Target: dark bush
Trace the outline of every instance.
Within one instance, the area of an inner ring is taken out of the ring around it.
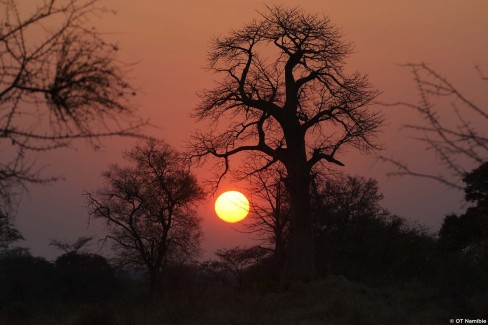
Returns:
[[[53,299],[54,285],[54,265],[43,258],[39,257],[34,257],[25,249],[19,248],[15,248],[3,252],[0,258],[0,308],[19,303],[38,303],[47,302]]]
[[[105,258],[96,254],[92,254],[71,252],[62,255],[55,260],[57,282],[61,296],[66,299],[89,301],[99,301],[112,297],[117,288],[117,282],[114,275],[114,271]]]
[[[320,276],[325,277],[330,274],[343,275],[355,281],[378,284],[386,284],[416,280],[427,279],[430,273],[431,257],[435,249],[435,239],[419,227],[408,227],[402,218],[391,216],[359,216],[352,219],[345,225],[339,226],[335,223],[333,215],[325,215],[321,217],[325,225],[324,230],[317,233],[316,242],[317,263]]]

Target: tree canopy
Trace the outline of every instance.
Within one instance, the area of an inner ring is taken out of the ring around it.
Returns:
[[[138,145],[124,155],[128,163],[125,167],[113,164],[103,173],[104,185],[94,193],[87,193],[89,215],[105,221],[109,231],[107,238],[112,241],[120,263],[143,267],[149,272],[151,291],[159,285],[164,267],[169,263],[187,259],[198,254],[201,234],[200,221],[193,208],[195,203],[203,197],[203,192],[196,179],[185,166],[180,154],[161,141],[152,139],[142,144]]]

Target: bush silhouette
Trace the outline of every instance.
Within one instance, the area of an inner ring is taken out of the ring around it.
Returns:
[[[56,269],[57,281],[61,296],[68,299],[90,301],[97,301],[109,298],[115,293],[117,282],[114,275],[114,271],[105,258],[96,254],[79,253],[71,252],[62,255],[56,259],[55,263]]]
[[[25,249],[19,248],[15,248],[4,252],[0,257],[0,288],[2,288],[0,292],[0,309],[16,303],[34,303],[49,302],[52,298],[52,294],[54,290],[54,268],[53,264],[40,257],[34,257]]]

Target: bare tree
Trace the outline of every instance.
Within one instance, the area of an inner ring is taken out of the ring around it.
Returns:
[[[288,235],[290,208],[290,200],[284,182],[286,175],[284,169],[273,166],[269,168],[252,174],[249,178],[249,192],[252,193],[250,212],[248,219],[248,223],[243,224],[245,228],[244,232],[255,233],[259,235],[261,240],[268,244],[272,245],[273,256],[280,266],[284,260]]]
[[[382,124],[382,119],[378,114],[367,109],[379,93],[368,84],[367,77],[358,73],[348,74],[344,71],[345,60],[352,51],[352,45],[344,42],[338,28],[333,25],[327,17],[308,14],[299,8],[289,9],[278,6],[268,8],[259,21],[254,21],[224,37],[213,39],[209,56],[209,68],[223,76],[214,88],[201,93],[202,100],[196,111],[197,119],[210,121],[210,132],[194,134],[192,143],[193,157],[200,161],[209,156],[218,157],[217,166],[221,167],[219,180],[229,170],[231,157],[241,153],[259,163],[254,172],[266,169],[275,164],[282,165],[286,171],[285,185],[290,196],[290,223],[289,252],[282,276],[283,284],[313,279],[315,272],[313,246],[313,222],[311,213],[309,188],[312,170],[322,164],[344,165],[336,157],[345,146],[354,147],[366,152],[379,148],[373,140]],[[222,132],[224,123],[228,127]]]
[[[162,141],[150,140],[143,145],[138,145],[124,155],[130,165],[124,168],[113,163],[103,175],[106,184],[93,194],[87,192],[89,215],[105,221],[110,232],[107,238],[112,241],[121,263],[144,267],[148,273],[150,281],[150,289],[154,293],[160,283],[164,268],[168,262],[178,261],[198,254],[201,234],[200,227],[200,219],[196,216],[193,206],[195,202],[203,198],[203,193],[194,176],[189,172],[179,154]]]
[[[127,82],[124,69],[117,57],[117,46],[104,41],[97,30],[89,22],[91,17],[102,14],[107,11],[98,7],[98,0],[49,0],[37,1],[33,11],[28,15],[21,14],[15,0],[1,0],[0,5],[0,143],[3,157],[0,161],[0,206],[10,207],[16,191],[30,183],[42,183],[56,181],[55,177],[43,177],[38,167],[26,158],[27,152],[45,151],[67,146],[74,139],[86,139],[96,146],[99,138],[107,136],[134,136],[145,123],[135,119],[127,100],[135,93]]]
[[[445,77],[424,63],[418,64],[407,64],[406,67],[410,69],[419,94],[419,103],[402,102],[393,104],[410,108],[419,114],[423,122],[419,124],[408,124],[404,126],[415,133],[415,139],[424,144],[426,149],[432,152],[444,170],[434,173],[410,168],[406,163],[393,158],[385,157],[379,158],[393,165],[397,169],[388,175],[405,176],[412,176],[430,179],[460,190],[464,188],[462,181],[463,177],[474,167],[479,165],[488,160],[488,135],[485,127],[488,121],[488,111],[468,98]],[[482,81],[487,81],[488,78],[484,76],[479,68],[478,69]],[[453,124],[447,117],[451,115],[457,118]],[[447,104],[445,99],[450,99]]]

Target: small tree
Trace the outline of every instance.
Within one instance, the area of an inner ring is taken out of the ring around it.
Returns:
[[[116,58],[117,46],[102,39],[100,33],[88,23],[90,18],[106,11],[97,6],[99,0],[38,0],[33,11],[29,16],[19,12],[16,0],[0,1],[0,146],[2,153],[0,164],[0,208],[10,208],[18,188],[25,188],[26,184],[51,182],[57,179],[42,177],[35,165],[26,158],[28,152],[45,151],[66,146],[74,139],[87,139],[95,145],[100,137],[116,135],[133,137],[144,123],[133,119],[133,109],[129,108],[128,99],[135,93],[126,80],[124,69]]]
[[[375,179],[346,175],[337,175],[334,177],[326,180],[324,184],[320,184],[320,188],[316,199],[318,207],[321,211],[323,217],[332,216],[339,218],[338,223],[346,224],[353,218],[364,216],[382,216],[388,214],[386,210],[380,206],[380,202],[383,198],[383,194],[379,190],[378,183]]]
[[[204,91],[201,95],[202,100],[196,111],[196,116],[201,120],[206,120],[216,127],[208,132],[194,134],[192,147],[193,157],[199,159],[212,156],[217,158],[222,169],[219,179],[229,170],[231,157],[243,153],[257,163],[254,172],[266,169],[275,164],[283,166],[286,171],[285,185],[290,196],[290,220],[289,251],[282,276],[283,284],[311,280],[315,275],[313,240],[313,222],[311,210],[309,189],[313,169],[324,163],[344,166],[336,157],[344,147],[351,146],[365,152],[379,148],[373,140],[382,124],[382,119],[378,114],[367,109],[378,93],[370,86],[366,77],[358,73],[348,74],[344,71],[345,60],[352,51],[352,46],[344,41],[340,32],[327,17],[307,14],[298,8],[288,9],[277,6],[268,8],[259,21],[254,21],[224,37],[213,39],[209,56],[209,68],[224,76],[213,89]],[[217,122],[227,123],[228,128],[224,129]]]
[[[257,233],[266,244],[271,244],[274,258],[280,267],[284,261],[286,248],[288,237],[290,206],[290,199],[284,183],[286,177],[285,170],[271,167],[268,169],[252,174],[249,180],[249,192],[253,193],[251,200],[250,214],[248,218],[248,223],[245,223],[245,232]]]
[[[111,165],[103,175],[106,184],[93,194],[87,192],[89,215],[105,221],[110,232],[107,238],[112,241],[121,263],[145,267],[149,275],[150,288],[153,293],[160,283],[164,268],[168,262],[186,259],[199,253],[200,229],[200,220],[193,209],[195,202],[203,198],[203,193],[195,178],[188,170],[179,154],[162,141],[150,140],[143,145],[139,145],[124,154],[130,165],[124,168],[116,164]]]
[[[221,249],[216,251],[215,254],[219,260],[213,262],[212,266],[223,271],[230,272],[237,282],[238,286],[242,287],[244,279],[244,274],[250,267],[258,265],[268,254],[270,251],[259,246],[254,246],[247,248],[236,247],[229,249]]]

